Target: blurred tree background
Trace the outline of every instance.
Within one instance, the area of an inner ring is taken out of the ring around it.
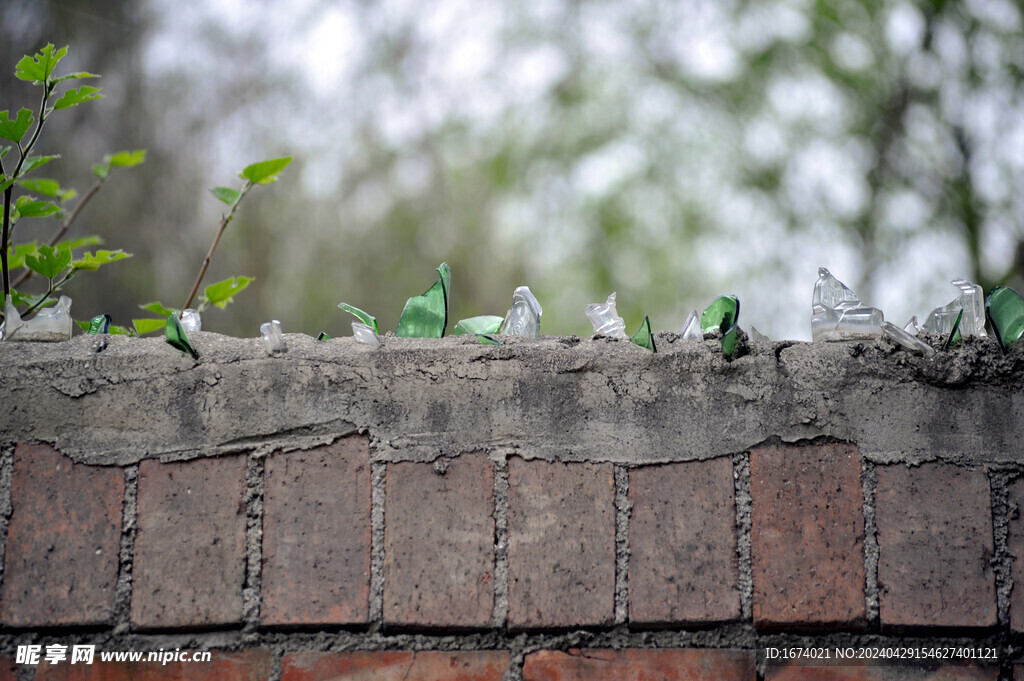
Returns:
[[[615,290],[630,333],[648,313],[656,329],[678,331],[690,307],[701,309],[717,294],[735,293],[743,303],[740,322],[777,338],[809,338],[810,295],[818,266],[824,265],[898,325],[954,298],[953,277],[966,276],[987,289],[1002,282],[1024,290],[1024,43],[1020,5],[1011,0],[905,2],[894,0],[512,0],[484,3],[467,0],[287,0],[6,0],[0,7],[0,110],[34,105],[32,88],[12,78],[16,60],[50,42],[72,46],[65,68],[98,71],[106,98],[52,119],[39,152],[65,154],[47,173],[83,191],[90,182],[89,167],[110,150],[147,148],[146,164],[115,175],[84,213],[74,233],[95,233],[136,256],[69,285],[77,319],[108,311],[123,325],[149,300],[180,307],[216,230],[221,206],[206,188],[231,184],[242,166],[275,155],[297,159],[276,184],[252,194],[225,235],[206,282],[241,273],[257,279],[227,310],[207,312],[203,329],[253,337],[262,321],[278,317],[286,330],[347,336],[349,319],[334,306],[343,300],[378,315],[382,328],[393,329],[406,298],[428,288],[442,259],[453,266],[453,320],[478,314],[505,314],[515,285],[529,284],[545,309],[543,332],[591,334],[582,308]],[[53,226],[26,219],[18,239],[46,238]]]

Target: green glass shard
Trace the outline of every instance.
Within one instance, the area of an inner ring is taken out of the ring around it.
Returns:
[[[963,309],[961,309],[954,322],[950,333],[943,347],[943,351],[947,351],[959,343],[962,339],[960,331],[960,326],[963,316]]]
[[[375,333],[380,334],[377,319],[360,309],[343,302],[338,304],[339,308],[355,316],[364,324],[372,328]]]
[[[403,337],[441,338],[444,334],[447,326],[448,307],[450,286],[450,268],[447,263],[442,263],[437,269],[439,280],[423,294],[409,299],[400,317],[395,335]]]
[[[194,359],[198,359],[199,355],[190,342],[176,314],[171,313],[168,317],[165,327],[165,334],[167,343],[179,350],[190,354]]]
[[[488,345],[503,345],[502,342],[488,335],[484,334],[476,334],[477,339],[483,344]]]
[[[453,335],[471,334],[476,335],[492,334],[497,333],[503,321],[502,317],[491,315],[483,315],[461,320],[456,324],[453,330]]]
[[[112,321],[110,314],[103,314],[95,317],[90,321],[89,327],[87,333],[93,335],[108,334]]]
[[[986,314],[991,324],[1002,349],[1007,350],[1010,345],[1024,337],[1024,298],[1015,290],[1007,287],[997,286],[990,290],[985,302]]]
[[[653,335],[650,324],[649,317],[646,315],[640,329],[629,338],[632,342],[653,352],[657,352]]]
[[[704,310],[701,320],[702,331],[706,333],[717,331],[722,332],[722,350],[727,360],[731,358],[735,349],[737,338],[738,319],[740,308],[740,301],[734,296],[721,296],[715,300]]]
[[[323,341],[331,339],[332,337],[324,332],[320,332],[316,340],[321,341]]]

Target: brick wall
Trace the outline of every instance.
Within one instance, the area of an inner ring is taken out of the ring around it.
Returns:
[[[320,344],[292,335],[287,357],[266,358],[256,343],[203,333],[197,363],[154,341],[114,338],[101,354],[84,338],[57,345],[0,344],[0,555],[0,679],[494,680],[615,679],[1020,679],[1024,676],[1024,561],[1024,350],[1004,354],[971,338],[959,355],[930,362],[878,345],[846,347],[766,342],[730,364],[707,345],[658,338],[659,355],[604,340],[550,339],[487,348],[459,338],[428,342],[390,339],[374,352],[344,340]],[[95,644],[102,651],[212,651],[211,662],[18,663],[18,649]],[[836,659],[844,651],[867,655],[965,653],[970,659]],[[793,650],[829,659],[786,659]]]

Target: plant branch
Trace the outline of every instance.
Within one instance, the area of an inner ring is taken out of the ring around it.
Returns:
[[[198,292],[200,286],[204,276],[210,263],[214,252],[227,226],[232,220],[236,211],[242,200],[254,184],[250,181],[245,185],[236,201],[232,205],[230,211],[226,214],[222,216],[218,232],[203,262],[200,270],[193,287],[185,303],[179,312],[179,320],[185,309],[189,308]]]
[[[49,280],[47,292],[43,295],[31,306],[21,313],[21,315],[28,315],[40,308],[53,293],[60,290],[62,286],[70,280],[75,275],[76,269],[72,269],[55,285],[52,279]]]

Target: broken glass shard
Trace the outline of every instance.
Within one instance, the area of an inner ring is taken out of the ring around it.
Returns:
[[[953,285],[960,289],[960,293],[953,301],[942,307],[936,308],[930,313],[923,326],[926,330],[945,335],[951,333],[954,322],[962,310],[963,316],[960,326],[960,332],[962,336],[969,336],[973,335],[985,337],[985,315],[982,288],[965,279],[957,279],[952,281]]]
[[[730,360],[735,350],[737,338],[737,328],[740,305],[738,298],[734,296],[720,296],[709,305],[704,311],[701,318],[701,326],[704,333],[711,333],[717,331],[722,332],[722,351],[726,358]]]
[[[317,337],[316,340],[321,341],[325,341],[331,339],[331,336],[329,335],[325,332],[320,332]]]
[[[1000,346],[1005,350],[1024,336],[1024,299],[1016,290],[1003,286],[997,286],[990,290],[985,305],[988,318],[991,323]]]
[[[357,342],[368,345],[372,347],[379,347],[380,343],[378,334],[368,325],[358,322],[352,322],[353,336]]]
[[[479,341],[483,344],[488,345],[503,345],[503,343],[489,335],[485,334],[477,334],[476,336]]]
[[[453,335],[461,335],[470,334],[474,335],[491,334],[497,333],[502,324],[503,318],[495,315],[483,315],[461,320],[454,326]]]
[[[168,317],[165,327],[165,338],[167,343],[181,351],[190,354],[194,359],[198,359],[199,355],[189,340],[185,331],[175,313],[171,313]]]
[[[770,341],[769,337],[759,332],[755,327],[751,326],[750,330],[749,337],[752,342],[768,342]]]
[[[594,327],[595,334],[615,338],[628,339],[625,330],[624,320],[618,316],[616,306],[616,293],[612,292],[604,303],[588,304],[584,312]]]
[[[819,277],[814,286],[811,323],[813,342],[873,339],[882,335],[881,323],[885,320],[880,309],[865,306],[850,289],[832,276],[826,268],[822,267],[818,270]]]
[[[903,328],[905,332],[912,336],[917,336],[919,333],[919,329],[918,320],[915,314],[911,318]]]
[[[183,310],[180,320],[183,328],[188,332],[196,332],[201,331],[202,323],[199,311],[191,308]]]
[[[963,310],[958,314],[953,326],[953,328],[948,337],[943,347],[943,351],[948,351],[962,340],[962,336],[960,332],[960,326],[962,322],[963,314]]]
[[[108,334],[112,321],[112,317],[108,314],[103,314],[95,317],[91,320],[87,333],[90,335],[99,335]]]
[[[40,310],[32,320],[22,320],[9,296],[5,308],[5,319],[2,338],[6,340],[51,342],[68,340],[71,338],[74,324],[70,315],[71,299],[62,295],[53,307]]]
[[[682,339],[703,340],[703,336],[697,311],[694,308],[689,314],[681,329],[680,336]]]
[[[629,338],[633,343],[656,353],[656,347],[648,316],[645,316],[644,320],[639,330]]]
[[[522,336],[537,339],[540,335],[540,321],[543,311],[540,304],[527,286],[521,286],[514,289],[513,302],[498,330],[498,334]]]
[[[375,333],[379,334],[379,328],[376,318],[372,316],[360,309],[343,302],[338,304],[339,308],[357,317],[361,323],[370,327]]]
[[[935,354],[935,350],[928,344],[904,331],[904,330],[888,322],[883,321],[881,324],[882,333],[888,338],[903,347],[912,351],[919,352],[929,358]]]
[[[436,269],[439,279],[424,294],[409,299],[400,317],[396,331],[396,336],[405,337],[443,338],[447,323],[451,271],[447,263],[443,263]]]
[[[270,322],[261,324],[260,329],[267,353],[272,356],[286,352],[287,348],[283,336],[281,325],[277,319]]]

